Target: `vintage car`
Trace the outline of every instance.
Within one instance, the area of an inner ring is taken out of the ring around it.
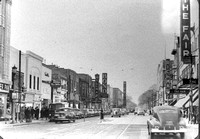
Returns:
[[[83,113],[80,109],[74,108],[73,107],[73,111],[75,114],[76,119],[80,119],[84,117]]]
[[[139,109],[138,108],[137,115],[141,115],[145,116],[145,113],[143,109]]]
[[[57,110],[56,111],[54,115],[54,119],[55,123],[66,121],[71,122],[71,121],[75,122],[76,116],[72,109],[73,108],[69,108],[63,107],[64,108],[60,108]]]
[[[121,117],[122,114],[120,108],[113,108],[111,113],[111,117]]]
[[[182,139],[184,137],[186,130],[186,123],[184,119],[182,118],[180,110],[178,107],[170,106],[165,105],[167,106],[162,105],[164,106],[157,106],[153,108],[152,115],[147,121],[148,134],[152,137],[151,138],[157,134],[175,134],[179,133]]]

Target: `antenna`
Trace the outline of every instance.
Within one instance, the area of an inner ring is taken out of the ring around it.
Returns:
[[[165,45],[164,48],[165,46],[164,53],[164,58],[166,61],[166,39],[165,41]]]

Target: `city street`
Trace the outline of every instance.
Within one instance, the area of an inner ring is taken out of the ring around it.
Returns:
[[[100,123],[99,117],[86,118],[85,121],[82,119],[77,120],[75,123],[59,123],[55,124],[54,122],[43,122],[35,124],[23,125],[8,127],[5,128],[1,130],[1,136],[5,139],[25,139],[29,138],[34,139],[60,139],[73,138],[80,139],[78,138],[85,139],[140,139],[150,139],[149,135],[148,137],[146,122],[149,117],[150,116],[139,116],[135,115],[131,114],[120,117],[115,117],[113,118],[109,116],[105,116],[105,120],[104,121]],[[186,134],[185,139],[193,139],[196,135],[197,133],[198,132],[191,128],[188,128],[188,132]],[[169,135],[165,136],[161,135],[159,135],[154,138],[157,139],[180,139],[180,135]]]

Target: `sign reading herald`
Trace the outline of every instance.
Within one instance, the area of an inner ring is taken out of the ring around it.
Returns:
[[[191,46],[190,39],[191,41],[190,28],[190,0],[181,0],[180,15],[180,33],[181,39],[180,37],[181,49],[181,59],[184,64],[190,64],[191,62],[190,58],[191,54]]]

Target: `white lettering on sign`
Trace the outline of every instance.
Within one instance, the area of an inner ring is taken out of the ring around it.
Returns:
[[[188,15],[190,14],[186,13],[183,13],[183,19],[189,19]]]
[[[184,5],[183,3],[182,8],[182,10],[185,11],[185,10],[188,11],[189,9],[189,5]],[[185,1],[185,3],[186,3],[186,2]]]
[[[189,31],[188,30],[189,27],[188,26],[183,26],[183,32]]]
[[[181,59],[183,62],[183,64],[190,64],[188,63],[192,61],[188,61],[188,56],[190,56],[191,52],[191,43],[190,26],[190,0],[181,0],[181,9],[180,7],[181,14],[180,19],[181,17],[180,22],[181,22],[180,33],[181,38],[180,42],[181,46]]]
[[[183,56],[189,56],[189,54],[190,54],[188,50],[183,50]]]

